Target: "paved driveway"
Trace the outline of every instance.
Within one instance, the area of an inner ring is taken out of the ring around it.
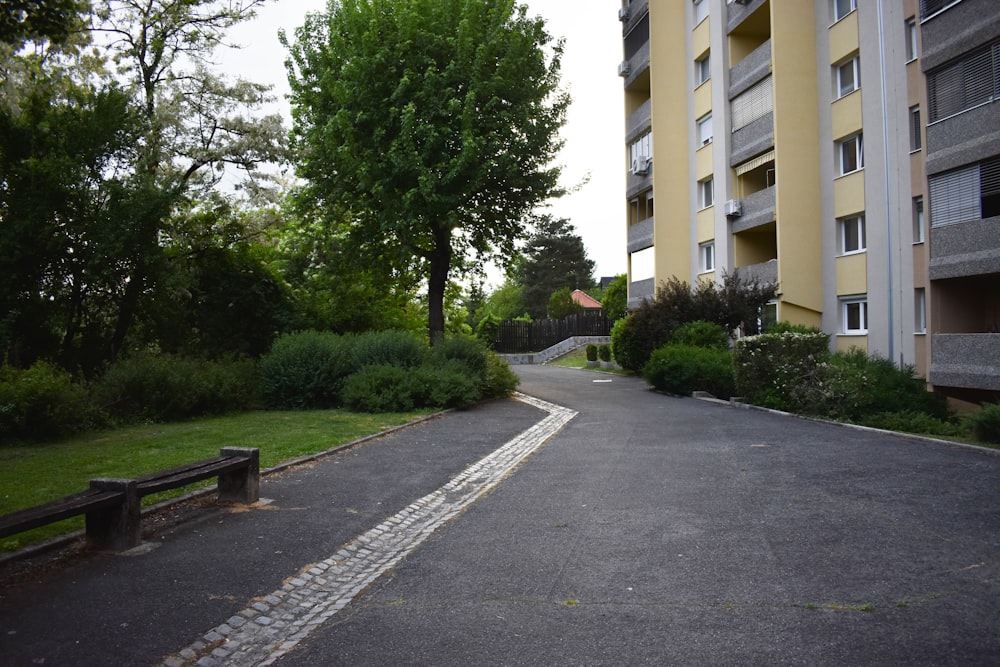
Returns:
[[[181,664],[186,656],[210,664],[347,665],[919,664],[938,665],[1000,665],[1000,456],[652,393],[637,379],[549,367],[521,367],[522,392],[557,406],[506,401],[436,419],[262,485],[276,510],[217,515],[162,537],[160,548],[134,558],[102,556],[0,598],[0,664],[100,664],[115,655],[121,664]],[[155,584],[158,605],[143,597],[139,577],[155,583],[174,578],[174,587]],[[92,611],[77,634],[64,628],[76,609]],[[134,624],[115,632],[122,613]],[[250,558],[248,543],[269,556]],[[506,444],[479,466],[470,464]]]

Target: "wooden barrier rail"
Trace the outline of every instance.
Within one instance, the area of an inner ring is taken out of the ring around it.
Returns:
[[[141,499],[145,496],[180,487],[213,477],[218,477],[219,501],[251,504],[259,500],[259,450],[254,448],[227,447],[220,450],[220,456],[134,479],[92,479],[88,490],[36,506],[0,516],[0,538],[9,536],[81,514],[85,515],[87,540],[94,548],[123,552],[140,544]]]

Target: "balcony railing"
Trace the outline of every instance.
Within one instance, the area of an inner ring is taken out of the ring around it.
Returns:
[[[638,307],[645,300],[652,300],[655,295],[655,279],[649,277],[649,279],[632,282],[629,285],[629,291],[628,306],[630,309]]]
[[[626,122],[626,143],[630,142],[639,136],[642,132],[650,127],[651,123],[651,99],[647,99],[644,103],[637,108],[634,112],[630,114]]]
[[[767,283],[776,284],[778,281],[778,264],[777,259],[773,259],[760,263],[736,268],[736,275],[743,281],[749,281],[756,280],[762,283]]]
[[[654,233],[654,218],[651,217],[629,227],[628,231],[627,252],[632,253],[637,252],[653,245]]]
[[[932,339],[932,349],[930,373],[930,383],[941,386],[1000,391],[1000,333],[976,333],[974,334],[933,334]]]
[[[767,76],[771,71],[771,40],[767,40],[730,69],[730,83],[729,98],[733,99],[753,85]]]
[[[744,197],[740,200],[742,211],[740,216],[732,218],[732,233],[739,233],[772,222],[776,220],[776,210],[775,187],[772,186],[756,192]]]

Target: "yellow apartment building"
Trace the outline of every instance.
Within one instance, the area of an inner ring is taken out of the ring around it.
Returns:
[[[619,10],[625,55],[617,68],[624,82],[627,230],[630,306],[654,296],[657,284],[673,276],[689,281],[720,280],[725,272],[777,282],[779,297],[763,317],[822,327],[839,351],[857,347],[914,367],[940,389],[969,398],[1000,391],[1000,237],[995,196],[987,180],[1000,149],[1000,84],[1000,73],[991,70],[961,75],[993,88],[991,98],[972,109],[959,109],[965,102],[950,102],[947,111],[937,111],[933,96],[951,95],[949,67],[960,67],[966,52],[993,54],[992,67],[1000,67],[1000,2],[985,0],[624,0]],[[973,212],[972,193],[944,195],[982,171],[982,205]],[[927,86],[944,70],[929,102]],[[965,206],[960,221],[951,211]]]

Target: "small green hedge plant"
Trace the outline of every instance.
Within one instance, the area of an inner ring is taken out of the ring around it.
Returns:
[[[103,411],[116,422],[123,423],[176,421],[196,417],[251,409],[259,404],[258,377],[255,363],[250,360],[224,361],[210,361],[164,354],[140,353],[115,362],[93,386],[93,394]]]
[[[688,395],[695,391],[705,391],[717,397],[728,398],[734,394],[734,388],[731,353],[727,350],[686,345],[667,345],[653,352],[643,371],[643,375],[647,382],[658,390],[681,395]]]
[[[264,400],[269,407],[280,409],[324,409],[338,406],[341,401],[340,391],[346,378],[358,368],[355,360],[353,338],[320,331],[308,330],[283,336],[276,341],[268,354],[261,359],[259,363]]]
[[[598,347],[598,358],[603,362],[611,362],[611,346],[607,344],[603,344]]]
[[[996,444],[1000,444],[1000,404],[986,404],[979,410],[965,418],[964,423],[978,440],[987,443]]]
[[[722,350],[729,350],[730,337],[722,326],[715,323],[704,321],[694,321],[679,326],[671,336],[669,344],[684,345]]]
[[[596,362],[598,359],[598,350],[596,345],[592,344],[588,344],[585,349],[586,360],[589,362]]]
[[[820,333],[769,333],[741,338],[735,342],[733,353],[735,388],[737,393],[751,403],[777,409],[812,414],[821,409],[827,368],[829,364],[828,335]]]

